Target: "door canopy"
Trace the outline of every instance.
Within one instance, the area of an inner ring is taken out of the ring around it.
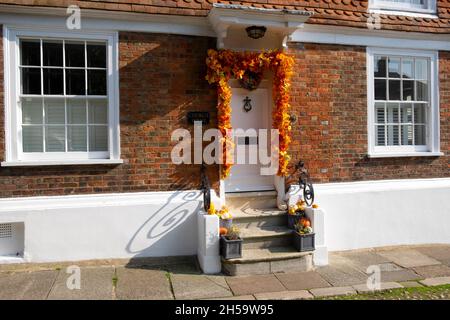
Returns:
[[[273,86],[273,94],[274,106],[272,117],[273,120],[272,127],[279,130],[279,162],[278,175],[285,176],[287,172],[287,167],[290,158],[287,152],[291,140],[290,135],[291,130],[290,119],[288,112],[290,107],[289,102],[290,98],[289,93],[293,71],[294,59],[288,55],[279,50],[260,52],[237,52],[229,50],[208,50],[208,56],[206,61],[208,69],[206,78],[210,84],[217,84],[218,102],[217,106],[218,112],[218,127],[223,137],[221,143],[223,150],[223,157],[221,175],[221,179],[228,178],[233,161],[231,154],[234,147],[231,132],[231,98],[232,92],[228,81],[233,78],[241,80],[247,72],[262,75],[266,70],[270,70],[274,73]]]

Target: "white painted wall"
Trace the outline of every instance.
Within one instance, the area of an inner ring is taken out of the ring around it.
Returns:
[[[316,197],[316,202],[326,212],[325,219],[325,225],[326,245],[330,251],[343,250],[383,246],[434,243],[443,243],[450,244],[450,178],[438,179],[390,180],[345,183],[319,184],[315,185]]]
[[[164,192],[121,194],[75,196],[43,197],[20,199],[0,199],[0,222],[25,222],[25,232],[24,261],[35,262],[97,259],[108,258],[123,258],[159,256],[195,255],[197,251],[197,220],[196,213],[202,205],[202,198],[199,191],[182,191],[178,192]]]

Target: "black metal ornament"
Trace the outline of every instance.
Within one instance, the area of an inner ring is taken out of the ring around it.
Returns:
[[[314,188],[312,183],[307,169],[306,169],[303,161],[299,161],[297,165],[296,166],[296,170],[300,170],[299,181],[300,190],[301,189],[303,189],[303,194],[304,200],[308,206],[312,206],[314,202]]]
[[[244,101],[244,105],[243,108],[245,112],[248,112],[252,110],[251,100],[247,95],[246,98],[242,101]]]

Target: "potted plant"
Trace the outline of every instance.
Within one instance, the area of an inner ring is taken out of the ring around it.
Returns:
[[[243,239],[240,238],[240,232],[239,228],[235,226],[231,226],[226,233],[221,235],[220,244],[220,253],[224,259],[229,259],[238,258],[242,257],[242,245]]]
[[[230,229],[232,225],[232,216],[229,211],[228,207],[224,206],[222,206],[222,209],[218,211],[217,212],[216,214],[218,215],[220,219],[219,222],[221,228],[223,228]]]
[[[295,230],[293,233],[293,245],[299,252],[312,251],[315,249],[315,235],[311,226],[311,221],[306,217],[302,217],[295,226]]]
[[[300,219],[306,217],[305,208],[305,202],[301,199],[297,204],[289,208],[287,216],[288,228],[294,230],[296,225]]]

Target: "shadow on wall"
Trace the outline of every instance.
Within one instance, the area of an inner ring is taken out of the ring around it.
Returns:
[[[186,128],[192,132],[192,126],[187,123],[187,112],[192,111],[210,111],[211,124],[203,129],[216,126],[216,90],[205,81],[207,49],[215,47],[215,38],[161,34],[121,32],[119,42],[120,133],[121,153],[124,163],[120,165],[94,165],[21,167],[11,168],[0,167],[0,197],[40,196],[119,192],[137,192],[197,189],[199,184],[197,166],[179,166],[171,163],[170,153],[174,143],[170,142],[172,131],[179,128]],[[215,176],[211,175],[212,183],[218,185],[218,172]],[[4,152],[0,144],[0,161]]]
[[[149,217],[136,231],[133,235],[125,248],[127,253],[135,255],[131,260],[130,264],[145,257],[155,257],[155,253],[176,252],[178,248],[187,247],[196,248],[197,240],[197,230],[196,213],[201,207],[201,193],[194,191],[188,193],[179,191],[171,195],[155,212],[151,213]]]

